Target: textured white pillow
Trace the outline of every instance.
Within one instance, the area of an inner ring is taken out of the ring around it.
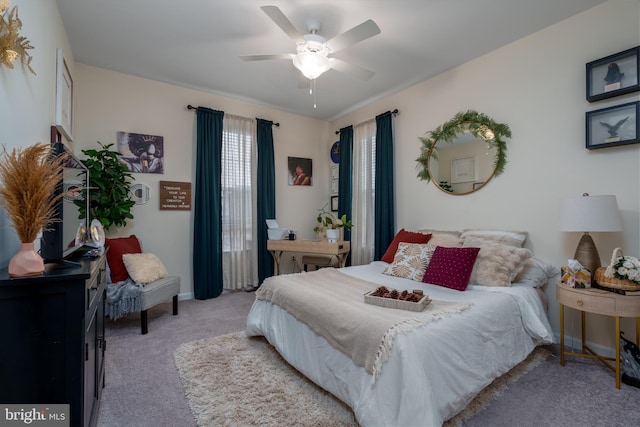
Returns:
[[[480,238],[498,243],[519,247],[523,247],[525,241],[529,232],[523,231],[509,231],[486,229],[466,229],[461,233],[460,237],[464,239],[469,238]]]
[[[533,287],[542,287],[546,285],[548,281],[555,276],[560,274],[560,269],[557,267],[534,256],[532,256],[525,264],[524,268],[522,270],[514,279],[513,283],[524,284]]]
[[[422,281],[426,268],[430,261],[436,246],[430,243],[424,244],[419,244],[401,242],[398,246],[393,262],[386,267],[383,273],[389,275],[409,279],[420,282]]]
[[[484,286],[509,287],[517,275],[524,267],[526,262],[532,255],[530,250],[509,245],[492,242],[481,238],[466,237],[463,247],[479,247],[480,250],[476,259],[470,279],[470,283]]]
[[[149,253],[141,253],[137,254],[124,254],[122,257],[126,270],[133,281],[138,284],[146,284],[167,276],[168,274],[165,267],[156,255]]]

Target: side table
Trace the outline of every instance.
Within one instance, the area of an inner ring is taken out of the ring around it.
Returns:
[[[616,379],[616,388],[620,388],[621,375],[620,368],[620,317],[632,317],[636,319],[636,343],[640,343],[640,295],[625,295],[594,288],[572,288],[558,281],[557,288],[557,298],[560,308],[560,362],[563,367],[565,363],[565,355],[593,358],[597,358],[615,373]],[[585,318],[585,313],[591,313],[609,316],[615,318],[615,358],[602,356],[598,354],[587,346],[585,338],[586,323]],[[580,353],[566,352],[564,346],[564,310],[565,306],[581,311],[581,333],[582,349]],[[615,361],[615,367],[608,362]]]

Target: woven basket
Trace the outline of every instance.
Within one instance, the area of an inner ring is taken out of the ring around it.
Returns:
[[[613,273],[613,269],[618,257],[623,256],[621,248],[616,248],[613,252],[610,264],[608,267],[600,267],[596,269],[595,278],[596,281],[599,285],[615,289],[619,289],[629,291],[640,291],[640,284],[631,280],[614,278]]]

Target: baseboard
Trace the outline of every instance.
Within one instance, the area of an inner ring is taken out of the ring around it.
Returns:
[[[597,353],[602,356],[609,357],[615,357],[615,348],[605,346],[591,342],[587,340],[587,346]],[[574,337],[565,335],[565,349],[568,350],[573,343],[573,352],[580,352],[582,347],[581,337]],[[554,343],[559,344],[560,342],[560,333],[554,333]]]

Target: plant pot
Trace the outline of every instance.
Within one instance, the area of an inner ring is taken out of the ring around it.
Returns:
[[[327,229],[326,232],[327,239],[329,243],[335,243],[337,242],[339,237],[340,231],[339,229]]]
[[[34,251],[34,242],[29,243],[22,243],[20,250],[10,261],[8,268],[9,277],[21,277],[38,275],[44,273],[44,262],[41,256]]]

